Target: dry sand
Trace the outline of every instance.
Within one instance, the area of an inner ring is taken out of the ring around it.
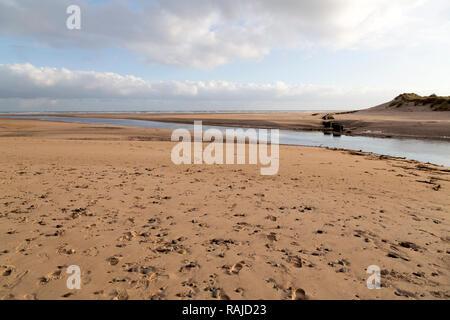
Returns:
[[[169,131],[20,120],[0,119],[0,299],[280,299],[303,298],[301,289],[305,291],[307,299],[448,299],[450,295],[450,169],[441,167],[357,152],[307,147],[280,146],[280,172],[273,176],[261,176],[258,167],[253,165],[173,165],[169,158],[174,143],[166,141]],[[382,289],[367,290],[365,269],[370,265],[378,265],[382,270]],[[68,290],[66,268],[70,265],[79,265],[82,273],[81,290]]]

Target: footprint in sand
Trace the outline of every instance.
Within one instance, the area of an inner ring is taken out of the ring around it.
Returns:
[[[296,289],[292,289],[291,300],[306,300],[306,294],[304,290],[300,288]]]
[[[242,270],[243,266],[243,262],[239,263],[237,263],[232,266],[229,270],[229,273],[230,275],[235,274],[240,274],[238,273]]]
[[[161,300],[166,298],[166,296],[164,292],[165,290],[164,288],[160,288],[157,292],[151,294],[149,297],[150,300]]]
[[[120,290],[118,290],[114,290],[114,291],[110,293],[110,295],[112,298],[112,300],[127,300],[129,299],[128,292],[125,290],[118,291]]]
[[[267,239],[271,241],[277,241],[278,239],[278,237],[276,233],[272,232],[268,235],[267,234]]]
[[[57,280],[61,278],[61,270],[58,270],[51,273],[46,276],[42,277],[39,279],[39,283],[43,285],[48,283],[53,280]]]
[[[76,251],[75,250],[71,248],[67,248],[67,244],[64,244],[58,248],[57,253],[63,255],[72,255],[76,253]]]
[[[130,241],[135,237],[136,237],[137,233],[134,231],[130,231],[132,232],[127,232],[122,236],[118,239],[118,241],[122,241],[121,242],[125,240]]]
[[[216,289],[214,289],[212,294],[213,298],[219,299],[222,300],[230,300],[230,297],[226,294],[224,290],[220,288]]]
[[[118,264],[121,258],[121,255],[114,255],[116,256],[112,256],[106,259],[112,267],[113,266],[114,266]]]
[[[239,287],[240,288],[236,288],[235,291],[235,292],[241,296],[243,296],[245,291],[243,288]]]
[[[99,250],[95,247],[92,247],[83,251],[83,255],[87,256],[91,256],[94,257],[98,255],[99,254]]]
[[[179,272],[183,272],[192,270],[193,269],[201,267],[195,262],[190,262],[183,266],[179,269]]]
[[[13,266],[6,265],[2,265],[0,268],[3,269],[2,276],[10,276],[11,274],[15,269],[15,267]]]
[[[294,267],[301,268],[302,266],[302,261],[300,257],[296,256],[289,256],[287,261],[293,265]]]

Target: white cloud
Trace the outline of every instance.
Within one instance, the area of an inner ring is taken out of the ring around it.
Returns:
[[[389,45],[412,45],[444,42],[448,44],[450,27],[448,16],[450,2],[446,0],[250,0],[243,1],[235,0],[192,0],[188,1],[174,0],[132,1],[133,5],[120,0],[96,4],[84,1],[62,0],[0,0],[0,35],[26,37],[55,47],[70,46],[93,49],[116,46],[130,50],[142,56],[147,62],[186,67],[209,68],[237,60],[253,60],[262,58],[275,48],[322,46],[335,49],[367,47],[379,47]],[[80,31],[66,30],[65,23],[67,5],[75,3],[80,4],[82,12],[82,25]]]
[[[291,85],[281,82],[265,83],[261,84],[220,81],[148,81],[132,75],[121,75],[109,72],[79,71],[46,67],[37,67],[27,63],[0,65],[0,110],[5,111],[62,110],[83,110],[87,111],[110,110],[157,109],[161,111],[168,109],[204,109],[270,107],[274,109],[295,108],[362,107],[382,102],[392,97],[395,92],[391,90],[377,90],[363,87],[353,88],[304,84]]]

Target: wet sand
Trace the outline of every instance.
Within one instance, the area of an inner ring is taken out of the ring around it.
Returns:
[[[280,146],[280,170],[276,176],[261,176],[259,167],[254,165],[174,165],[169,158],[174,143],[168,141],[171,131],[24,120],[0,119],[0,298],[5,299],[419,299],[450,299],[450,196],[450,169],[411,161],[351,151],[331,150],[313,147]],[[366,267],[377,264],[382,270],[382,289],[369,291],[366,286]],[[81,290],[68,290],[66,268],[71,265],[81,266]]]
[[[379,109],[374,108],[352,112],[330,112],[334,117],[333,121],[343,124],[344,128],[343,134],[350,135],[380,137],[413,138],[444,140],[450,141],[450,112],[446,111],[442,112],[432,111],[413,112]],[[305,131],[319,131],[324,129],[322,117],[327,113],[284,112],[278,113],[238,113],[164,114],[109,114],[100,113],[78,114],[47,114],[52,115],[83,117],[116,118],[159,121],[181,123],[191,123],[195,120],[202,120],[205,125],[235,126],[242,127],[271,128]]]

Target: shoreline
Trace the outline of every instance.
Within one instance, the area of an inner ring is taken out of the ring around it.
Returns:
[[[333,122],[340,123],[345,127],[341,135],[386,138],[397,138],[450,141],[450,112],[403,112],[375,113],[362,110],[328,113],[295,112],[245,113],[175,113],[141,114],[119,113],[56,113],[26,114],[26,116],[53,116],[87,118],[114,118],[136,120],[144,120],[175,123],[192,124],[194,120],[200,120],[206,125],[227,126],[232,127],[273,129],[297,131],[325,131],[321,117],[327,114],[332,114],[334,118]],[[11,114],[8,116],[19,116],[22,114]]]

